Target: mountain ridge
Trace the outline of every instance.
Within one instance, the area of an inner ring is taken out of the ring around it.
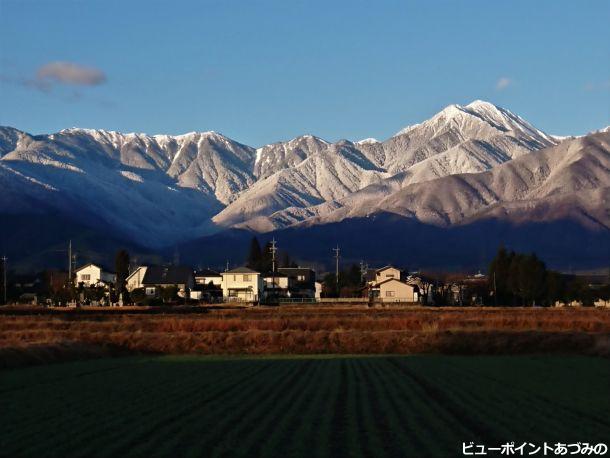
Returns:
[[[0,127],[0,214],[8,215],[41,214],[56,215],[89,227],[102,228],[118,240],[131,240],[142,246],[157,248],[171,246],[232,229],[273,233],[285,229],[304,230],[319,225],[334,225],[347,219],[366,218],[378,214],[390,214],[441,227],[472,224],[491,218],[515,222],[572,220],[592,230],[605,231],[610,227],[608,209],[610,178],[608,128],[582,137],[550,136],[508,110],[481,100],[465,105],[450,105],[426,121],[407,127],[384,141],[372,139],[330,142],[310,134],[254,148],[213,131],[194,132],[178,135],[127,133],[97,129],[70,128],[46,135],[32,135],[11,127]]]

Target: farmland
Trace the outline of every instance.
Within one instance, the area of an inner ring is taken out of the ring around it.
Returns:
[[[555,441],[606,441],[610,435],[610,365],[605,359],[579,356],[367,356],[266,357],[144,356],[84,361],[16,369],[4,372],[0,380],[0,407],[4,423],[0,431],[0,448],[2,456],[281,456],[459,456],[463,441],[476,441],[492,446],[508,441],[550,442]]]
[[[0,314],[0,367],[11,367],[92,357],[161,354],[230,354],[234,355],[293,354],[501,354],[561,353],[610,356],[610,310],[588,309],[478,308],[419,308],[399,309],[335,308],[288,308],[259,308],[240,310],[182,310],[176,309],[154,310],[89,310],[1,309]]]

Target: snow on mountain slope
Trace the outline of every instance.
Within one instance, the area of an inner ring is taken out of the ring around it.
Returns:
[[[446,226],[470,221],[487,216],[500,216],[514,220],[541,220],[565,217],[577,218],[582,222],[600,228],[610,229],[610,133],[599,133],[565,141],[558,145],[520,157],[481,173],[451,175],[431,181],[412,184],[386,195],[387,188],[376,189],[374,185],[359,192],[367,198],[351,195],[334,208],[323,208],[302,224],[309,225],[340,221],[346,218],[365,216],[378,212],[389,212],[417,219],[422,222]]]
[[[15,149],[18,143],[23,137],[28,136],[25,133],[13,128],[7,127],[0,127],[0,158],[9,152]]]
[[[207,194],[212,194],[222,203],[226,205],[234,199],[237,193],[253,184],[255,179],[251,171],[254,165],[256,153],[253,148],[240,144],[212,131],[207,133],[195,133],[173,138],[167,142],[176,144],[175,148],[176,152],[167,171],[168,175],[176,179],[180,186],[199,190]]]
[[[486,102],[476,101],[466,106],[452,105],[447,107],[428,121],[406,128],[399,134],[382,143],[368,139],[351,145],[382,173],[377,178],[397,176],[383,181],[375,180],[377,192],[381,186],[388,186],[382,193],[387,195],[407,185],[458,173],[471,173],[483,171],[535,150],[556,144],[555,140],[508,111]],[[219,224],[245,227],[256,230],[270,230],[284,224],[293,224],[299,220],[341,206],[342,202],[324,205],[332,200],[324,197],[320,202],[316,190],[306,187],[299,187],[299,199],[290,199],[281,197],[292,193],[293,183],[285,176],[275,181],[274,187],[264,190],[256,186],[246,191],[233,203],[213,220]],[[372,183],[362,183],[355,190],[361,189]],[[276,193],[275,197],[260,197],[264,195]],[[357,193],[355,197],[363,197],[364,193]]]
[[[366,138],[355,142],[354,143],[358,145],[371,144],[381,143],[376,139],[374,138]]]
[[[331,145],[310,156],[294,167],[281,170],[257,183],[242,194],[220,213],[213,218],[214,222],[223,226],[234,225],[290,207],[306,207],[341,198],[361,188],[389,176],[367,159],[351,142],[344,141]]]
[[[40,211],[59,212],[93,224],[105,224],[111,230],[148,245],[161,245],[215,231],[210,219],[239,192],[254,181],[251,171],[254,160],[254,150],[213,133],[193,134],[175,137],[163,136],[153,137],[140,134],[120,134],[115,132],[75,129],[69,129],[47,136],[22,136],[12,151],[4,154],[0,162],[3,172],[0,178],[3,188],[16,190],[11,200],[0,200],[0,211],[15,213],[36,207]],[[2,133],[11,132],[3,127]]]
[[[448,150],[464,142],[477,140],[482,142],[482,152],[493,150],[513,158],[541,148],[556,144],[556,140],[535,128],[521,118],[506,110],[487,102],[476,101],[466,106],[450,105],[425,122],[408,127],[383,143],[386,157],[383,166],[390,172],[399,172],[407,169],[416,163]]]
[[[264,231],[308,221],[335,219],[337,215],[366,214],[373,212],[384,202],[397,206],[399,213],[404,204],[390,199],[413,186],[435,183],[439,178],[465,173],[476,173],[494,169],[529,153],[559,143],[558,138],[546,135],[512,113],[486,102],[477,101],[465,106],[451,105],[428,120],[404,129],[397,135],[382,142],[372,139],[365,139],[355,143],[343,140],[332,144],[310,135],[253,149],[214,132],[193,132],[179,136],[153,135],[73,128],[49,135],[33,136],[9,127],[0,127],[0,186],[7,192],[0,200],[0,212],[53,211],[116,231],[143,244],[159,246],[221,230],[225,227],[245,227]]]
[[[257,150],[257,157],[254,168],[254,175],[259,179],[263,179],[281,170],[296,166],[304,160],[312,155],[320,152],[328,146],[328,142],[312,135],[304,135],[291,140],[287,142],[280,142],[266,145]]]
[[[255,157],[255,150],[215,132],[192,133],[176,136],[161,135],[149,136],[145,134],[122,134],[110,131],[83,129],[68,129],[50,136],[53,143],[72,151],[77,151],[80,158],[96,154],[135,168],[161,171],[174,179],[180,186],[195,189],[212,196],[225,205],[233,199],[236,193],[250,186],[255,181],[251,171]]]

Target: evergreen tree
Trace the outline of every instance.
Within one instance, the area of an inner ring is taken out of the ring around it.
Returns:
[[[272,246],[271,242],[267,242],[264,246],[262,253],[260,265],[259,270],[262,272],[270,272],[272,269],[272,254],[271,250]]]
[[[510,301],[509,274],[510,266],[512,259],[513,253],[508,253],[504,246],[500,246],[496,255],[490,264],[488,272],[489,272],[489,277],[490,287],[493,291],[494,287],[497,298],[498,305],[502,305],[507,303]]]
[[[250,243],[250,247],[249,252],[247,259],[246,266],[250,268],[255,270],[259,270],[261,265],[262,257],[260,245],[258,239],[255,237],[253,237]]]
[[[508,281],[507,285],[514,301],[512,305],[523,305],[524,291],[523,292],[524,278],[525,274],[523,270],[524,263],[523,262],[523,255],[521,254],[514,253],[511,257],[508,273]],[[519,304],[516,303],[518,299]]]
[[[129,269],[130,259],[129,254],[126,250],[122,249],[117,252],[115,259],[115,263],[116,281],[115,287],[117,294],[125,293],[126,289],[126,280],[129,274]]]
[[[557,301],[563,300],[565,295],[564,290],[563,280],[561,276],[558,272],[552,271],[547,271],[546,275],[545,284],[545,291],[546,301],[547,305],[553,305]]]
[[[290,256],[287,252],[282,252],[280,256],[280,260],[279,265],[281,267],[291,267],[293,263],[292,262]]]
[[[544,263],[536,257],[533,253],[522,258],[521,275],[520,281],[524,300],[525,300],[528,305],[534,305],[537,301],[541,300],[545,291],[546,267]]]

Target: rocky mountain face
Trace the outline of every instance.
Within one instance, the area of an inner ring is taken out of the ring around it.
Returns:
[[[371,206],[368,198],[386,197],[409,185],[456,174],[481,172],[534,151],[557,144],[559,140],[538,130],[522,119],[506,110],[485,102],[476,101],[466,106],[451,105],[423,123],[405,128],[383,143],[370,140],[354,143],[345,141],[339,142],[309,157],[295,167],[287,169],[259,182],[249,189],[214,218],[215,223],[224,226],[240,227],[264,232],[289,226],[313,217],[319,217],[346,205],[366,208]],[[299,199],[295,199],[294,183],[297,187]],[[333,165],[324,159],[329,156],[334,159]],[[319,218],[312,221],[324,222]]]
[[[54,134],[34,136],[10,127],[0,127],[0,216],[52,215],[143,246],[160,248],[232,229],[245,229],[260,232],[295,230],[388,214],[437,227],[451,227],[491,218],[502,219],[516,223],[568,219],[593,230],[609,230],[610,148],[607,129],[582,137],[561,138],[548,135],[507,110],[480,100],[465,106],[451,105],[422,123],[404,128],[386,141],[367,139],[356,142],[344,140],[333,143],[308,135],[254,149],[214,132],[191,133],[180,136],[131,134],[85,129],[67,129]]]
[[[324,224],[341,221],[347,218],[366,217],[376,213],[391,213],[438,226],[448,226],[468,223],[476,219],[491,218],[507,219],[513,222],[547,221],[565,218],[577,220],[584,225],[602,230],[610,230],[610,133],[596,133],[583,137],[566,140],[558,145],[524,155],[496,166],[485,172],[452,174],[432,180],[412,182],[408,173],[400,174],[380,183],[369,186],[338,201],[318,206],[300,225]],[[287,219],[284,215],[275,216]]]
[[[0,135],[0,147],[3,152],[0,161],[0,182],[5,193],[0,200],[1,213],[16,214],[31,212],[57,213],[74,219],[78,222],[107,227],[110,231],[149,246],[158,246],[215,230],[210,218],[233,200],[238,193],[252,185],[256,179],[252,172],[256,155],[255,149],[240,144],[214,132],[194,133],[178,136],[127,134],[96,130],[68,129],[52,135],[34,136],[9,128],[2,128]]]

